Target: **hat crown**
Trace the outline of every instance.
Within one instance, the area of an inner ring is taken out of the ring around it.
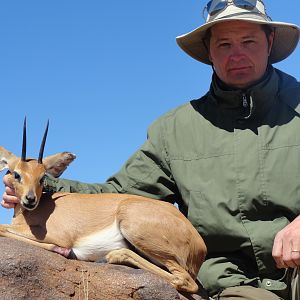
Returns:
[[[206,23],[221,19],[229,18],[235,18],[239,16],[243,16],[248,18],[252,17],[257,20],[257,19],[266,20],[264,21],[270,20],[270,17],[267,15],[266,10],[264,3],[260,0],[257,0],[255,5],[252,9],[248,9],[237,6],[234,2],[234,0],[227,0],[227,2],[225,8],[217,12],[212,15],[208,14],[206,21]],[[221,1],[219,0],[213,0],[211,4],[211,8],[212,7],[216,5]]]
[[[205,23],[192,31],[176,38],[178,45],[189,55],[195,59],[207,64],[211,64],[207,45],[205,39],[207,36],[207,31],[215,25],[221,23],[231,21],[242,21],[257,24],[271,26],[275,32],[272,47],[269,58],[269,63],[276,63],[288,57],[296,48],[300,37],[300,28],[295,24],[272,21],[268,15],[264,4],[262,0],[211,0],[204,9],[203,12],[207,11],[209,14]]]

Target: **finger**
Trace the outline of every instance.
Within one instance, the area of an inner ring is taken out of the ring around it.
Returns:
[[[297,266],[297,265],[293,258],[294,254],[290,254],[289,258],[283,258],[283,263],[286,267],[287,268],[296,268]]]
[[[278,269],[287,268],[288,268],[287,264],[285,262],[282,258],[283,257],[279,258],[276,260],[275,259],[276,265],[276,266]]]
[[[286,267],[290,267],[292,268],[294,267],[294,263],[292,259],[292,244],[290,240],[289,240],[287,235],[286,234],[286,227],[283,232],[285,233],[284,237],[282,240],[282,264],[286,266]]]
[[[6,186],[5,189],[5,193],[12,196],[15,196],[16,194],[14,189],[8,186]]]
[[[296,254],[292,253],[287,257],[283,257],[283,264],[288,268],[295,268],[297,267],[297,263],[296,261],[298,260],[298,256]]]
[[[275,261],[277,268],[284,268],[286,267],[284,263],[282,258],[283,254],[283,244],[280,232],[275,236],[272,252],[272,255]]]
[[[19,203],[19,199],[16,197],[14,193],[7,193],[6,190],[3,194],[3,200],[2,198],[3,204],[15,204]]]
[[[294,267],[300,266],[300,241],[297,233],[296,236],[293,237],[291,251],[291,258],[293,262]]]
[[[9,179],[9,175],[8,174],[4,176],[3,177],[3,182],[5,186],[8,186],[12,187],[10,182]]]
[[[294,236],[293,232],[291,231],[287,237],[289,238],[289,242],[285,241],[287,242],[283,243],[283,262],[287,267],[292,268],[296,268],[298,264],[300,261],[300,249],[298,245],[298,238]]]
[[[294,264],[294,268],[300,266],[300,251],[292,251],[292,252],[291,256]]]
[[[5,193],[8,195],[15,196],[15,190],[12,188],[8,186],[6,186],[5,189]]]
[[[3,199],[1,202],[1,206],[4,208],[8,209],[15,208],[16,204],[16,203],[5,202]]]
[[[279,233],[277,237],[275,239],[272,252],[272,255],[275,261],[277,269],[278,268],[285,268],[292,267],[293,269],[294,265],[295,265],[291,256],[291,247],[285,247],[286,243],[284,243],[280,233]]]

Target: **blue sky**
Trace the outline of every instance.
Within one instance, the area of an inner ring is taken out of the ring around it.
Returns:
[[[64,151],[76,152],[77,158],[62,177],[88,182],[101,182],[117,171],[127,159],[145,140],[148,126],[159,116],[169,110],[194,98],[198,98],[207,91],[211,76],[211,68],[192,59],[179,49],[175,41],[176,36],[190,31],[203,23],[202,10],[207,1],[193,0],[188,1],[160,0],[142,1],[90,0],[86,1],[70,0],[32,1],[10,0],[0,2],[0,88],[1,110],[0,145],[17,154],[21,154],[22,125],[24,116],[27,116],[28,156],[36,157],[46,122],[50,118],[50,126],[45,152],[45,156]],[[266,0],[267,10],[274,20],[300,24],[300,1],[296,0],[286,2]],[[275,66],[300,79],[300,46],[292,56]],[[13,211],[0,208],[0,223],[9,223]],[[0,195],[4,188],[0,183]]]

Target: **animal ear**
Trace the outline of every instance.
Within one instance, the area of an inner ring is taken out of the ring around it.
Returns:
[[[9,164],[11,164],[13,160],[16,160],[17,158],[13,153],[0,146],[0,171],[4,170],[5,169],[9,168]]]
[[[63,153],[59,153],[43,158],[43,165],[45,166],[46,172],[56,178],[60,176],[66,169],[69,165],[76,157],[76,155],[69,152],[61,152]]]

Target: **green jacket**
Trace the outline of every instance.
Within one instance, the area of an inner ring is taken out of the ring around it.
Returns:
[[[274,290],[285,290],[285,270],[276,268],[271,253],[275,234],[300,214],[300,122],[299,116],[300,84],[292,77],[271,67],[261,82],[245,91],[225,89],[214,74],[209,92],[200,99],[187,103],[159,118],[149,129],[147,141],[126,163],[119,172],[103,184],[86,184],[74,181],[58,179],[48,179],[47,184],[55,190],[88,193],[112,192],[137,194],[177,203],[204,239],[208,248],[208,255],[199,273],[199,279],[212,294],[225,287],[248,284]]]

